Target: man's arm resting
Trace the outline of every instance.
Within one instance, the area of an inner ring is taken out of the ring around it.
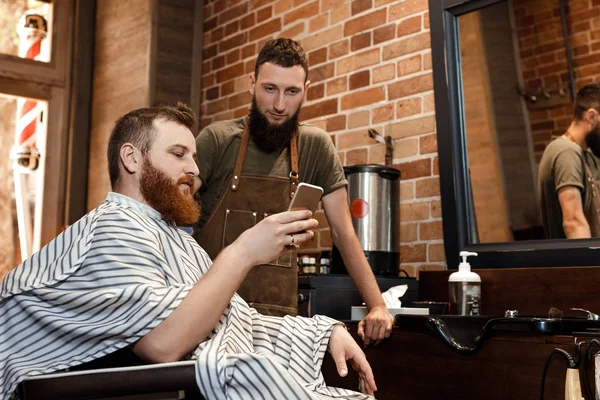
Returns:
[[[347,200],[347,188],[341,188],[323,197],[322,202],[325,213],[330,226],[332,238],[341,254],[347,269],[371,313],[378,315],[376,319],[383,319],[375,325],[383,324],[384,331],[378,336],[378,327],[367,324],[366,337],[375,340],[388,336],[392,329],[393,319],[388,311],[370,266],[367,261],[357,236],[353,228]],[[370,340],[366,339],[364,343],[368,344]],[[374,332],[369,331],[374,329]]]
[[[163,321],[132,346],[134,353],[144,359],[153,362],[164,362],[177,361],[203,341],[217,324],[219,319],[248,272],[254,265],[261,264],[279,256],[290,242],[290,235],[294,234],[294,242],[299,245],[314,236],[312,229],[317,228],[318,222],[310,217],[312,213],[306,210],[276,214],[264,219],[254,227],[244,232],[236,241],[221,252],[209,270],[194,286],[174,311]]]
[[[567,186],[560,189],[558,193],[558,196],[562,211],[563,217],[562,224],[566,237],[570,239],[579,238],[590,238],[591,234],[589,225],[583,210],[583,205],[580,188],[573,186]]]

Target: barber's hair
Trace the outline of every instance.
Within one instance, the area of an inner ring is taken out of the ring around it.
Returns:
[[[585,86],[579,90],[575,98],[574,111],[573,119],[577,121],[582,120],[585,113],[591,108],[596,109],[600,114],[600,83],[593,83]]]
[[[161,120],[173,122],[180,124],[191,130],[196,122],[196,118],[192,110],[183,103],[178,102],[176,106],[159,106],[137,109],[126,114],[117,120],[109,138],[107,154],[110,180],[113,190],[119,179],[119,169],[120,149],[126,143],[130,143],[137,147],[144,156],[151,149],[156,137],[156,132],[154,124],[154,120]]]
[[[298,65],[302,66],[305,72],[305,81],[308,76],[308,60],[306,54],[301,46],[295,40],[284,38],[279,38],[268,41],[261,50],[257,58],[255,69],[255,79],[257,79],[259,74],[259,69],[261,65],[267,62],[286,68],[292,67]]]

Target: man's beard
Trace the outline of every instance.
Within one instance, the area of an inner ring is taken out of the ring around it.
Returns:
[[[587,145],[592,152],[596,157],[600,158],[600,126],[596,126],[594,129],[585,136],[585,141]]]
[[[193,192],[194,182],[193,177],[187,175],[179,178],[177,184],[162,171],[154,166],[148,157],[144,156],[143,160],[142,173],[140,181],[140,190],[143,197],[148,204],[162,215],[164,219],[172,221],[177,225],[190,225],[198,221],[200,213],[200,209],[193,196]],[[181,183],[186,183],[190,185],[190,193],[186,194],[182,193],[179,187]]]
[[[255,142],[258,148],[266,152],[273,152],[281,149],[289,144],[296,129],[297,131],[300,108],[290,117],[280,124],[272,124],[262,112],[258,108],[255,97],[253,97],[249,115],[249,131]]]

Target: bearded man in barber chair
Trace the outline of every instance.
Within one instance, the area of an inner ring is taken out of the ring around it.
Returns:
[[[245,230],[265,215],[286,210],[299,181],[323,187],[322,205],[331,230],[333,240],[341,254],[347,269],[370,311],[358,327],[358,333],[367,345],[372,342],[377,343],[391,334],[393,319],[386,306],[376,281],[352,225],[347,199],[346,179],[335,148],[328,134],[320,129],[298,122],[300,109],[310,84],[308,80],[308,61],[304,51],[294,40],[282,38],[268,41],[258,55],[254,74],[249,75],[249,90],[253,97],[249,115],[243,118],[211,124],[202,130],[197,138],[198,161],[201,183],[198,199],[202,206],[201,218],[193,233],[194,238],[213,257]],[[270,315],[295,315],[297,311],[297,275],[296,254],[291,253],[287,258],[275,260],[255,268],[249,273],[237,292],[262,313]]]
[[[600,166],[598,159],[600,152],[600,84],[592,83],[579,90],[576,96],[572,121],[566,132],[554,140],[546,147],[539,165],[538,182],[543,225],[546,238],[552,239],[600,237]]]
[[[112,191],[100,205],[7,275],[0,286],[0,400],[6,400],[25,377],[66,369],[94,360],[127,347],[144,360],[156,363],[176,361],[189,356],[196,359],[196,382],[206,399],[283,398],[321,399],[339,397],[367,400],[376,389],[371,369],[361,349],[339,322],[326,317],[267,317],[249,307],[235,292],[246,275],[255,265],[265,263],[288,251],[291,236],[298,245],[313,237],[317,222],[307,210],[273,214],[242,234],[212,262],[204,250],[186,233],[176,226],[190,224],[199,218],[199,210],[193,195],[197,174],[195,140],[191,131],[196,119],[189,108],[179,105],[175,107],[155,107],[132,111],[118,120],[109,140],[108,160]],[[359,389],[367,394],[326,387],[320,368],[326,350],[330,351],[342,377],[347,374],[347,359],[359,373]],[[268,393],[254,393],[262,387],[268,388]]]

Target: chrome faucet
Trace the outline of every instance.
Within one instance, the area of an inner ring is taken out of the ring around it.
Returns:
[[[580,308],[570,308],[570,310],[577,311],[581,311],[587,313],[587,320],[593,320],[598,321],[600,320],[600,316],[587,310]]]

